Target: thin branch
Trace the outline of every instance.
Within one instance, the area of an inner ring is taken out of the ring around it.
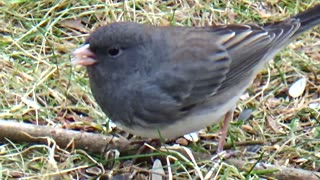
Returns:
[[[254,170],[256,174],[258,170],[262,176],[264,174],[268,177],[273,177],[279,179],[300,180],[306,180],[304,179],[313,180],[319,180],[320,178],[320,173],[301,169],[297,168],[292,168],[263,163],[259,163],[252,169]],[[237,159],[232,159],[234,158],[226,160],[226,162],[235,166],[239,169],[243,170],[247,170],[255,163],[250,163]]]
[[[72,146],[77,149],[82,149],[92,153],[102,153],[107,151],[111,149],[117,149],[121,152],[127,151],[133,148],[127,139],[110,135],[110,136],[85,132],[70,130],[59,128],[47,126],[37,126],[32,124],[22,123],[10,120],[0,120],[0,140],[10,139],[12,141],[21,143],[22,142],[47,144],[47,138],[53,138],[60,147],[65,148]]]

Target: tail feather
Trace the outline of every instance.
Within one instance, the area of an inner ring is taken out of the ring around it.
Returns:
[[[317,5],[301,13],[300,13],[293,17],[293,19],[295,19],[299,20],[301,24],[299,29],[295,32],[294,36],[296,36],[314,27],[315,26],[320,24],[320,4],[317,4]]]

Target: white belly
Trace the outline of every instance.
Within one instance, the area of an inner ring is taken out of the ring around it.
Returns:
[[[134,128],[128,128],[124,126],[119,125],[121,129],[122,129],[135,135],[148,138],[160,138],[158,137],[167,138],[174,138],[180,136],[203,129],[208,126],[219,123],[223,119],[225,114],[229,111],[233,110],[239,98],[240,97],[236,95],[225,104],[219,107],[202,109],[194,112],[184,119],[176,122],[162,129],[156,130],[136,127]],[[160,133],[162,135],[159,135],[159,131]]]
[[[156,130],[142,127],[138,127],[130,128],[123,126],[119,125],[119,127],[135,135],[148,138],[160,138],[159,131],[162,138],[175,138],[189,133],[198,131],[212,125],[219,123],[224,117],[227,112],[235,109],[237,102],[241,96],[247,88],[252,82],[257,73],[263,68],[263,63],[257,65],[252,74],[248,75],[238,87],[229,88],[227,91],[220,95],[224,97],[218,97],[208,102],[204,105],[195,110],[185,118],[179,121],[173,123],[161,129]]]

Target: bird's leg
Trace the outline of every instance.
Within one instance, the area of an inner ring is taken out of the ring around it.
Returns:
[[[228,126],[230,122],[233,118],[233,111],[228,111],[225,116],[224,119],[223,124],[221,130],[221,137],[220,135],[217,151],[217,153],[221,153],[219,152],[223,151],[223,148],[225,144],[227,135],[228,127]]]

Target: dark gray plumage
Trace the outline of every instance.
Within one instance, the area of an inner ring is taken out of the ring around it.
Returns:
[[[134,134],[146,137],[158,137],[159,131],[163,137],[171,138],[201,129],[209,125],[217,123],[222,119],[226,113],[232,111],[241,95],[250,84],[256,75],[273,56],[299,35],[320,23],[320,4],[296,16],[280,22],[261,26],[253,25],[220,25],[209,27],[159,27],[129,22],[115,23],[99,28],[89,36],[84,46],[74,51],[75,59],[74,63],[86,65],[88,70],[92,92],[96,100],[103,110],[115,123],[119,123],[123,128]]]

